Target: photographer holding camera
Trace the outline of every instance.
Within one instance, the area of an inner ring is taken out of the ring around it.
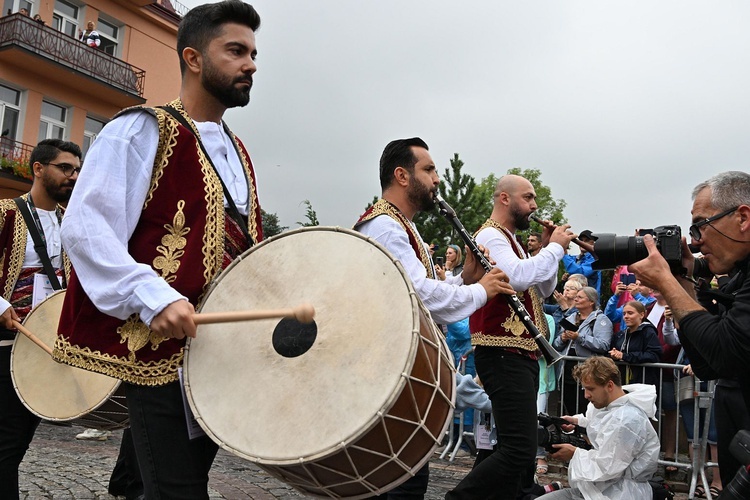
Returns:
[[[620,371],[612,359],[594,355],[574,369],[574,376],[584,388],[586,397],[590,402],[585,415],[563,416],[566,421],[586,429],[592,448],[587,450],[568,444],[552,444],[558,451],[551,457],[570,462],[568,474],[571,488],[550,493],[539,498],[548,499],[595,499],[606,498],[611,500],[652,499],[652,488],[648,481],[657,470],[660,447],[658,436],[649,421],[656,413],[656,393],[654,385],[636,384],[622,387]],[[574,425],[564,425],[562,430],[569,431],[574,430]]]
[[[689,230],[693,246],[704,256],[696,260],[682,239],[682,265],[690,276],[699,280],[696,288],[687,277],[675,276],[651,236],[644,237],[644,243],[648,251],[648,257],[628,267],[643,283],[659,289],[680,326],[679,333],[680,340],[691,361],[692,370],[702,380],[719,379],[719,385],[728,384],[725,391],[723,386],[716,392],[718,443],[722,480],[726,486],[740,465],[728,450],[729,441],[739,426],[747,426],[747,416],[750,411],[750,298],[750,175],[739,170],[719,174],[700,184],[693,191],[692,224]],[[709,285],[712,277],[725,274],[730,276],[729,281],[718,290],[712,290]],[[743,409],[744,419],[728,414]],[[722,402],[723,397],[735,398],[734,404],[730,401]],[[739,389],[731,389],[733,383],[739,385]],[[736,408],[723,412],[721,408]]]

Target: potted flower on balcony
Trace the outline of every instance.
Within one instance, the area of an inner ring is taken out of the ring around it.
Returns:
[[[0,158],[0,169],[10,174],[26,179],[30,180],[32,179],[31,170],[28,162],[28,158],[24,156],[20,156],[10,153],[8,154],[3,154]]]

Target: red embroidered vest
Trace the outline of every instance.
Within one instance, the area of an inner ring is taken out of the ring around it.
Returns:
[[[358,220],[353,227],[355,231],[361,224],[381,215],[387,215],[396,221],[404,230],[407,234],[410,243],[417,257],[425,267],[427,277],[435,280],[435,274],[431,259],[419,235],[417,234],[408,218],[393,204],[383,199],[379,199],[376,203],[371,206]]]
[[[128,244],[129,252],[137,262],[148,264],[175,289],[185,296],[197,308],[212,281],[227,263],[225,244],[228,227],[234,227],[223,207],[223,191],[218,176],[202,152],[194,135],[162,109],[141,108],[155,114],[159,125],[159,140],[150,187],[139,222]],[[86,294],[73,271],[69,284],[59,326],[53,357],[62,362],[140,385],[161,385],[178,379],[177,369],[181,366],[185,340],[167,339],[150,331],[137,314],[124,321],[100,312]],[[233,136],[249,181],[250,213],[247,222],[249,233],[256,243],[262,239],[261,217],[253,169],[246,150],[239,140]],[[169,103],[181,110],[180,102]],[[231,230],[229,241],[237,240]],[[229,254],[235,254],[243,249],[235,249]]]
[[[474,313],[470,317],[471,344],[475,345],[501,347],[529,357],[535,360],[541,358],[541,353],[538,349],[534,338],[512,308],[504,295],[497,295]],[[532,321],[537,328],[545,337],[549,338],[549,332],[543,309],[543,303],[535,288],[517,293],[518,297],[530,315]],[[477,232],[478,233],[487,228],[493,228],[501,233],[508,241],[515,254],[521,259],[527,258],[517,243],[515,237],[505,228],[489,218]]]

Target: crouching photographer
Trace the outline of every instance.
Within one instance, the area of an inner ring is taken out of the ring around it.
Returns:
[[[589,403],[585,415],[567,416],[562,417],[569,423],[561,426],[567,433],[574,430],[576,425],[585,428],[592,447],[588,450],[565,443],[551,445],[556,451],[551,457],[569,462],[568,479],[571,487],[543,495],[540,499],[594,499],[627,500],[652,498],[652,488],[649,481],[657,470],[660,445],[658,437],[649,420],[655,416],[656,391],[653,385],[636,384],[622,387],[620,371],[612,359],[594,355],[574,369],[573,375],[581,384]]]
[[[679,327],[680,340],[690,360],[693,371],[702,380],[719,379],[715,398],[718,438],[718,455],[723,485],[729,483],[741,465],[728,450],[729,442],[738,430],[750,427],[750,326],[750,175],[739,170],[719,174],[700,184],[693,190],[692,223],[689,230],[692,245],[703,257],[695,259],[688,248],[685,238],[681,240],[681,271],[676,271],[665,259],[650,236],[642,238],[649,256],[628,266],[646,286],[658,288],[669,306]],[[729,279],[718,291],[708,285],[714,276],[728,275]]]

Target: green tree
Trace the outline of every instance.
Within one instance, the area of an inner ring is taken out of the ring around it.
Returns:
[[[305,227],[319,226],[320,224],[318,220],[316,212],[313,208],[311,202],[308,200],[303,200],[302,204],[306,205],[306,211],[305,215],[307,220],[306,222],[297,222],[298,225]]]
[[[262,209],[261,210],[261,215],[264,238],[268,238],[276,235],[288,229],[288,227],[280,225],[280,221],[278,216],[274,213],[269,213]]]

